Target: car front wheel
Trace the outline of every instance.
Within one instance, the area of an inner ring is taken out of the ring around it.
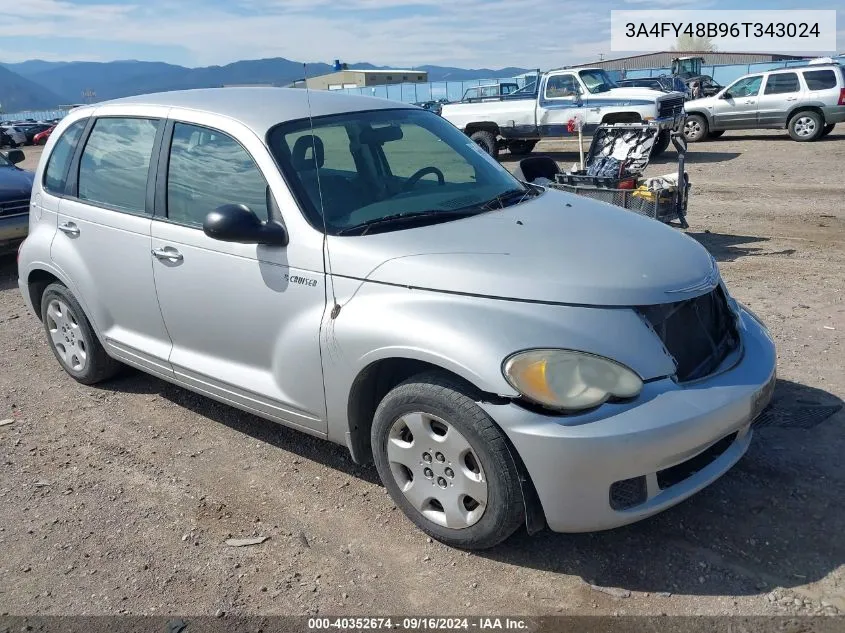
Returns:
[[[479,407],[464,386],[446,375],[434,372],[415,376],[397,386],[384,397],[376,411],[371,432],[374,462],[384,484],[396,505],[423,531],[447,545],[464,549],[484,549],[497,545],[516,531],[526,518],[518,471],[503,434],[484,410]]]

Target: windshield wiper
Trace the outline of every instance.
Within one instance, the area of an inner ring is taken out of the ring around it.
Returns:
[[[481,205],[481,209],[488,210],[500,209],[510,205],[506,204],[506,201],[511,200],[519,196],[513,204],[518,204],[527,198],[533,195],[537,195],[537,192],[530,188],[523,189],[513,189],[507,190]]]
[[[371,228],[384,225],[397,224],[416,221],[420,219],[427,218],[442,220],[449,220],[462,218],[477,214],[477,211],[457,210],[453,211],[447,210],[433,210],[414,212],[398,213],[366,221],[352,226],[346,227],[338,231],[336,235],[347,235],[359,231],[358,236],[364,236]]]

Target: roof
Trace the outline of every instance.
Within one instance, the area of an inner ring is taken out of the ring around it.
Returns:
[[[423,70],[399,69],[370,69],[350,68],[346,68],[336,72],[351,72],[377,74],[399,74],[403,73],[410,74],[416,73],[417,74],[425,74],[429,71]],[[335,73],[327,73],[331,75]]]
[[[165,92],[128,97],[95,104],[89,107],[100,109],[124,105],[162,106],[187,109],[224,116],[239,121],[261,134],[277,124],[287,121],[357,111],[384,109],[413,108],[409,105],[386,99],[348,94],[335,91],[309,90],[272,87],[240,87],[236,88],[215,88]]]

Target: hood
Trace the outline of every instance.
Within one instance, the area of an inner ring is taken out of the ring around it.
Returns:
[[[715,95],[703,97],[697,99],[693,99],[686,101],[685,106],[686,109],[697,107],[702,109],[709,108],[715,105],[720,99]]]
[[[5,200],[17,200],[30,197],[34,179],[34,173],[21,170],[15,167],[5,166],[0,166],[0,201]]]
[[[555,190],[548,190],[543,194],[513,207],[436,225],[363,236],[331,236],[328,241],[334,274],[407,287],[514,300],[600,306],[630,306],[674,302],[702,294],[718,284],[718,273],[711,255],[693,239],[664,224],[614,206]]]
[[[590,96],[591,99],[596,98],[600,98],[603,96],[608,96],[623,99],[627,99],[654,102],[668,94],[661,91],[642,87],[618,87],[605,92],[595,94]]]

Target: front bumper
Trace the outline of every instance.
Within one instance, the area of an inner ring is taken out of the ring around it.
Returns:
[[[741,310],[743,355],[731,368],[698,382],[680,385],[667,378],[647,383],[634,403],[608,404],[585,416],[558,417],[531,412],[516,404],[481,404],[506,433],[526,467],[536,489],[550,529],[559,532],[581,532],[603,530],[631,523],[669,508],[709,485],[733,466],[747,450],[751,439],[750,423],[770,399],[775,377],[776,351],[769,333],[747,311]],[[641,501],[622,510],[610,502],[613,485],[631,479],[644,484]],[[689,460],[696,456],[708,462],[687,476],[682,474]]]

